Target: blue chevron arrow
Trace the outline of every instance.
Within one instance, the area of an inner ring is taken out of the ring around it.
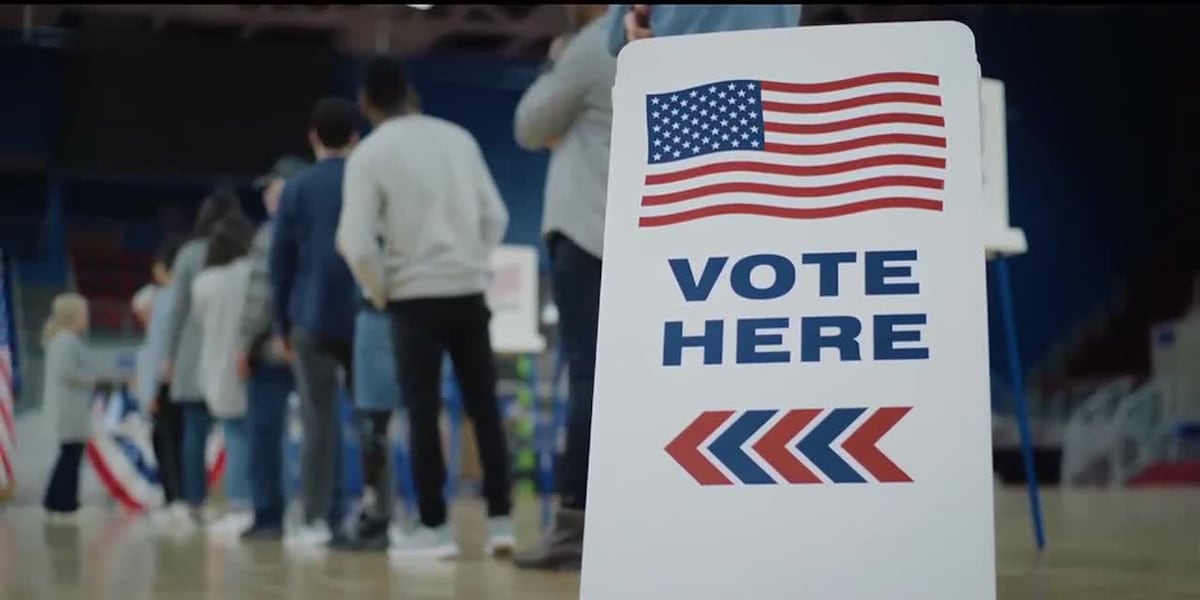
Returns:
[[[713,441],[709,447],[714,457],[722,463],[739,479],[746,484],[776,484],[775,480],[741,449],[742,445],[778,411],[772,410],[751,410],[746,412]]]
[[[821,471],[827,475],[834,483],[866,483],[865,479],[834,452],[831,446],[836,438],[852,424],[866,410],[861,408],[836,408],[827,416],[807,435],[803,437],[796,447],[804,455]]]

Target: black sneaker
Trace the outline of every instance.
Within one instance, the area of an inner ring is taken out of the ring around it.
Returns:
[[[389,524],[388,520],[372,519],[364,515],[359,519],[354,535],[348,536],[340,533],[331,540],[329,547],[337,550],[367,552],[379,552],[386,551],[389,546],[389,539],[388,532]]]
[[[284,535],[284,530],[282,525],[263,525],[255,524],[241,534],[240,539],[247,541],[261,540],[262,541],[278,541],[283,539]]]
[[[523,569],[560,571],[577,571],[581,570],[584,529],[584,515],[582,511],[561,509],[556,516],[554,527],[533,551],[517,554],[513,562],[517,567]]]

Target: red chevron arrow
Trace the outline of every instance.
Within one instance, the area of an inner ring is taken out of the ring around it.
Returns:
[[[789,449],[789,445],[797,436],[821,411],[817,409],[801,409],[788,411],[779,422],[762,436],[758,442],[753,445],[753,449],[785,479],[791,484],[821,483],[820,479],[797,458]]]
[[[703,443],[723,424],[733,415],[735,411],[706,411],[699,416],[672,441],[665,448],[666,452],[701,485],[730,485],[733,483],[699,451],[699,446]]]
[[[880,439],[885,435],[910,411],[912,407],[886,407],[876,410],[842,445],[847,453],[881,483],[912,482],[911,478],[876,447]]]

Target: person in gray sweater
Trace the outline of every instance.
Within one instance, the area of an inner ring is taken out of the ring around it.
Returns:
[[[594,372],[612,116],[612,89],[616,74],[616,60],[607,52],[604,23],[605,5],[569,5],[569,14],[580,31],[570,38],[559,38],[551,49],[551,65],[526,92],[517,106],[514,125],[516,141],[526,150],[552,149],[545,188],[545,203],[542,230],[550,257],[553,295],[560,314],[560,338],[569,373],[566,438],[559,488],[561,504],[551,531],[540,546],[515,558],[518,567],[546,569],[580,569],[582,558],[584,511],[586,503]]]
[[[197,520],[206,496],[206,477],[205,450],[211,426],[211,419],[199,382],[199,366],[203,331],[199,320],[194,314],[191,295],[192,283],[203,267],[208,250],[208,239],[215,224],[228,215],[241,211],[239,199],[231,194],[219,192],[205,199],[199,210],[192,239],[182,246],[176,256],[172,269],[175,290],[169,309],[167,344],[168,359],[164,367],[165,373],[171,382],[170,399],[182,407],[183,434],[183,454],[182,465],[183,497]]]
[[[86,300],[77,294],[67,293],[54,298],[50,315],[44,327],[42,340],[46,350],[45,375],[43,395],[45,405],[53,418],[60,447],[60,451],[45,493],[43,505],[50,517],[57,518],[73,515],[79,509],[78,490],[80,466],[86,443],[91,434],[91,405],[94,389],[97,382],[81,337],[88,328],[88,306]]]

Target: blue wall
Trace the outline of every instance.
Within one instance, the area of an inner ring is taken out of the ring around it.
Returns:
[[[1053,343],[1066,334],[1075,323],[1111,299],[1122,276],[1152,248],[1152,228],[1164,197],[1145,184],[1152,176],[1150,165],[1159,149],[1144,139],[1145,117],[1153,109],[1139,67],[1147,61],[1125,15],[1070,17],[996,10],[974,24],[983,76],[1004,80],[1007,94],[1009,195],[1011,224],[1025,230],[1031,252],[1013,260],[1011,272],[1024,368],[1040,363]],[[993,366],[1007,374],[994,282],[989,280],[991,348]]]

